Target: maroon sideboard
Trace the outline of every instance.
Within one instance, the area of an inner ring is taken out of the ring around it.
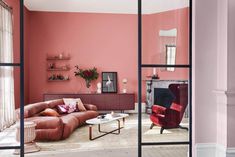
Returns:
[[[44,94],[44,101],[56,99],[65,98],[81,98],[82,102],[88,104],[93,104],[97,106],[98,110],[102,111],[113,110],[134,110],[135,98],[135,94],[133,93],[128,93],[124,94],[120,93],[114,94],[105,94],[101,93],[103,94]]]

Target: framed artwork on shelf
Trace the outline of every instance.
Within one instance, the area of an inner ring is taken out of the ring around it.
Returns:
[[[102,93],[117,93],[117,72],[102,72]]]

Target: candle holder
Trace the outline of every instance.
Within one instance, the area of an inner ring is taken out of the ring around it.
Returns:
[[[159,74],[156,74],[152,76],[152,79],[159,79],[161,78],[157,75]]]
[[[153,72],[152,79],[159,79],[158,73],[157,72],[157,68],[153,68]]]

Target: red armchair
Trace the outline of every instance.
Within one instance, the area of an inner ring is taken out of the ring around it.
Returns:
[[[175,95],[175,98],[172,103],[170,107],[171,108],[167,108],[159,105],[153,105],[152,108],[152,114],[150,115],[150,119],[152,122],[152,124],[150,128],[151,130],[155,125],[161,127],[160,133],[162,134],[164,129],[179,128],[185,129],[188,130],[188,128],[180,126],[180,123],[182,119],[186,108],[188,104],[188,84],[170,84],[169,87],[170,91]]]

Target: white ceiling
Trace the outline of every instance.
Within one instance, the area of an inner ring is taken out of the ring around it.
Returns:
[[[24,0],[25,5],[29,10],[34,11],[40,11],[61,12],[75,12],[96,13],[117,13],[132,14],[136,14],[137,12],[137,0]],[[189,6],[189,0],[142,0],[142,6],[144,15],[145,14],[149,14],[156,13],[182,8]]]

